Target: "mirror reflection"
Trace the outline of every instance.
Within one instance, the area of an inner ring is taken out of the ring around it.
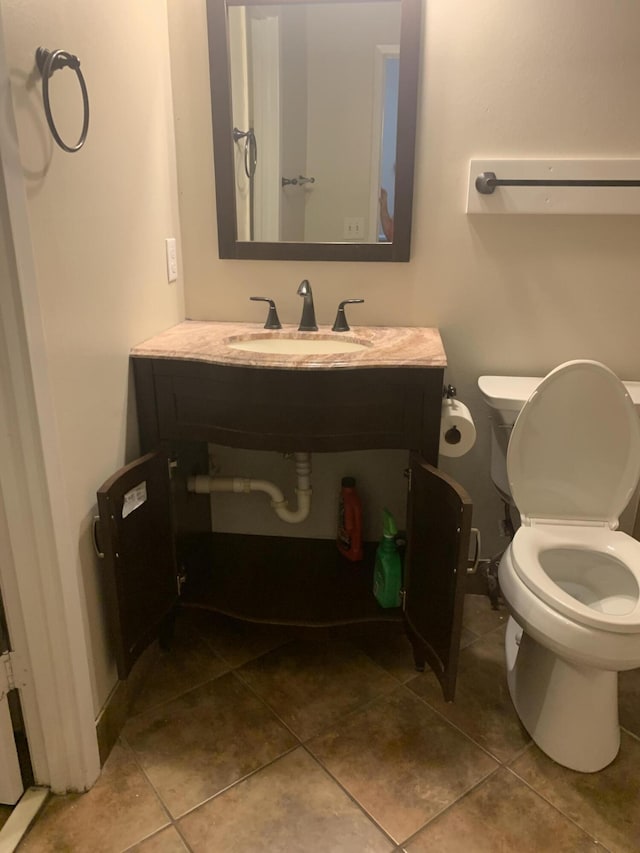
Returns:
[[[234,147],[237,240],[241,241],[315,243],[381,243],[393,241],[401,2],[322,3],[243,6],[228,6],[229,55]]]

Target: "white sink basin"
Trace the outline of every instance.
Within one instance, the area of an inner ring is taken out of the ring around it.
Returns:
[[[233,339],[225,342],[229,348],[256,353],[306,355],[341,354],[365,350],[371,345],[351,339],[344,340],[334,337],[319,336],[314,333],[308,333],[308,337],[280,336],[275,335],[267,337],[253,336],[240,339]]]

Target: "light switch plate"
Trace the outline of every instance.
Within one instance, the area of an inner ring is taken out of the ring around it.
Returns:
[[[345,217],[343,221],[343,238],[346,240],[362,240],[364,237],[364,217]]]

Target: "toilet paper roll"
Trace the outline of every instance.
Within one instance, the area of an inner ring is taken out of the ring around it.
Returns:
[[[448,457],[459,457],[465,454],[474,446],[476,438],[476,429],[469,409],[457,399],[451,398],[444,400],[442,406],[439,451],[441,455]]]

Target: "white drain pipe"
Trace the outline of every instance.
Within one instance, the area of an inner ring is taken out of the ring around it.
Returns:
[[[281,520],[290,523],[298,523],[304,521],[308,516],[310,511],[312,490],[310,485],[311,459],[310,453],[306,452],[294,453],[297,479],[297,485],[295,490],[298,500],[298,506],[296,510],[289,509],[288,503],[279,487],[270,481],[250,478],[232,477],[214,477],[206,475],[198,475],[188,478],[187,485],[188,491],[200,494],[209,494],[215,492],[223,492],[246,493],[257,491],[265,492],[271,499],[271,506]]]

